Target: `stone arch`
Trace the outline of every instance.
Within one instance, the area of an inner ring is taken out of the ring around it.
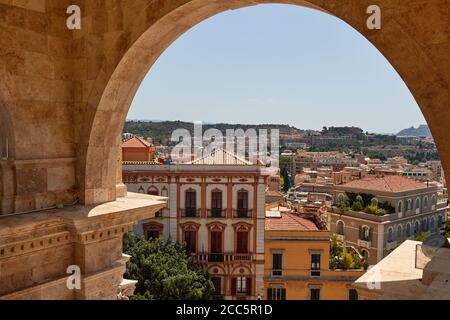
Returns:
[[[383,12],[382,30],[368,30],[366,25],[367,17],[367,3],[326,0],[270,0],[194,0],[179,2],[158,0],[149,2],[145,1],[138,2],[126,13],[128,19],[123,18],[118,32],[107,34],[102,29],[97,33],[86,35],[87,39],[95,40],[106,48],[98,54],[102,62],[84,103],[85,115],[79,131],[80,139],[78,153],[77,179],[81,189],[81,200],[85,203],[94,203],[112,200],[123,193],[123,189],[116,187],[121,184],[116,174],[118,163],[117,158],[120,142],[119,135],[121,131],[132,100],[141,82],[153,64],[165,49],[182,34],[196,24],[223,11],[265,3],[278,3],[305,6],[322,11],[341,19],[363,35],[381,52],[403,79],[418,103],[431,130],[438,149],[447,151],[446,138],[450,130],[439,125],[450,122],[450,116],[443,109],[450,101],[449,85],[450,77],[437,65],[442,55],[435,50],[432,55],[424,48],[428,45],[446,42],[446,16],[442,15],[442,23],[438,18],[434,23],[440,24],[430,41],[429,32],[421,31],[421,25],[428,25],[427,13],[441,15],[441,10],[435,10],[441,4],[436,0],[420,7],[424,12],[419,18],[410,16],[418,14],[414,5],[393,3],[387,0],[379,0],[378,4]],[[108,10],[99,7],[107,4],[103,4],[90,9],[91,19],[102,17],[107,20],[118,13],[119,7]],[[450,152],[441,152],[441,159],[447,172],[450,164]]]

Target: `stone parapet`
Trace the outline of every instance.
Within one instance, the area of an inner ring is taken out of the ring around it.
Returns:
[[[122,238],[124,233],[132,230],[132,226],[140,220],[152,218],[156,212],[166,205],[166,198],[140,194],[128,193],[126,197],[119,198],[115,201],[91,206],[77,205],[70,207],[26,214],[7,215],[0,218],[0,299],[117,299],[119,286],[123,280],[123,275],[128,257],[122,254]],[[81,288],[72,290],[67,287],[66,282],[71,273],[67,273],[68,266],[78,266],[81,273]]]

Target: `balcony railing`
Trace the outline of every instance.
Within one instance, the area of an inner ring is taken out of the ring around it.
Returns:
[[[272,276],[282,276],[282,269],[272,269]]]
[[[217,208],[211,208],[213,209],[208,209],[207,212],[208,217],[223,218],[226,216],[227,209]]]
[[[211,253],[209,254],[206,253],[202,254],[196,254],[195,257],[197,261],[198,262],[205,263],[209,263],[209,262],[213,263],[218,262],[230,263],[234,263],[251,262],[252,260],[252,254],[248,253],[243,254],[231,253]]]
[[[234,209],[233,212],[233,216],[236,218],[251,218],[252,216],[252,210],[250,209]]]
[[[222,253],[210,253],[208,256],[208,262],[224,262],[224,254]]]
[[[184,217],[199,217],[200,215],[200,209],[192,208],[185,208],[180,210],[181,212],[181,216]]]

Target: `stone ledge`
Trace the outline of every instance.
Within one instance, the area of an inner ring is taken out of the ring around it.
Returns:
[[[83,232],[96,231],[100,229],[118,225],[132,224],[144,219],[154,217],[155,212],[165,207],[167,202],[167,198],[141,194],[131,193],[127,193],[126,197],[116,198],[118,200],[97,205],[88,205],[90,206],[77,205],[60,209],[54,209],[38,212],[22,214],[0,216],[0,246],[14,242],[29,241],[30,237],[42,236],[52,233],[66,231],[68,227],[78,234]]]
[[[126,263],[129,257],[122,255],[122,237],[124,233],[132,230],[132,226],[139,221],[154,217],[156,212],[166,206],[167,198],[133,193],[127,193],[126,197],[119,198],[115,201],[96,205],[85,206],[81,205],[32,213],[0,216],[0,281],[3,285],[0,289],[1,298],[34,299],[117,299]],[[68,292],[64,282],[59,282],[67,277],[67,268],[72,264],[80,267],[83,285],[88,288],[74,293]],[[128,286],[126,291],[128,295],[132,286]]]

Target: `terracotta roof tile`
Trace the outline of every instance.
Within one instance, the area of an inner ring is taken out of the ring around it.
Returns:
[[[296,231],[315,231],[319,230],[315,223],[313,221],[288,213],[282,213],[280,217],[265,217],[265,230]]]
[[[375,191],[394,192],[405,192],[403,191],[422,189],[426,188],[426,184],[418,182],[408,178],[395,175],[390,176],[378,177],[367,177],[359,180],[355,180],[342,185],[344,187],[364,189]]]
[[[140,148],[145,147],[149,147],[152,145],[148,141],[141,137],[135,136],[132,137],[122,142],[122,147],[128,147],[135,148],[139,147]]]

